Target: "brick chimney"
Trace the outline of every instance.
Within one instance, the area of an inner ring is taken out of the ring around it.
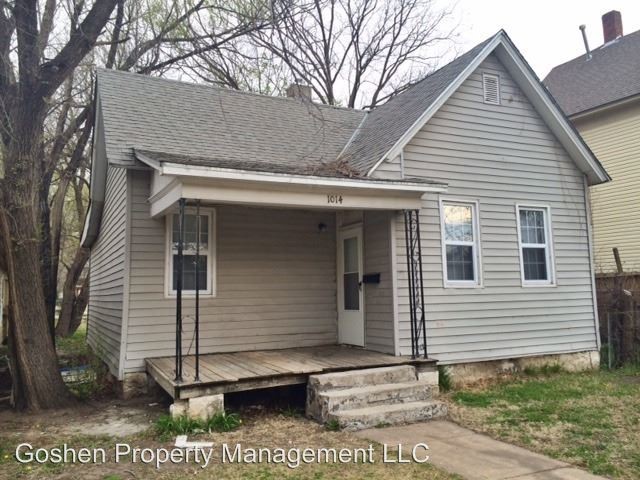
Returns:
[[[286,90],[286,96],[290,98],[297,98],[305,101],[312,102],[312,91],[310,86],[297,82],[288,86]]]
[[[604,39],[604,43],[607,43],[620,37],[623,36],[623,30],[621,14],[619,11],[613,10],[602,16],[603,33]]]

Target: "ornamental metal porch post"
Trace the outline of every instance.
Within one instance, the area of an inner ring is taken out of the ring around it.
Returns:
[[[423,346],[423,356],[427,359],[427,346],[425,312],[422,257],[421,247],[419,210],[404,210],[405,232],[405,237],[407,264],[407,270],[409,291],[412,357],[416,358],[420,356],[420,341],[422,336]]]
[[[199,262],[200,258],[199,254],[200,246],[201,224],[200,209],[200,200],[196,200],[196,243],[195,266],[195,376],[194,380],[198,382],[200,381],[199,376],[199,301],[200,281],[199,277],[200,271],[200,267]]]
[[[179,209],[178,230],[177,267],[176,290],[176,335],[175,360],[176,382],[180,382],[183,380],[182,375],[182,300],[183,278],[184,269],[183,256],[184,233],[185,221],[185,199],[181,198],[178,203]]]

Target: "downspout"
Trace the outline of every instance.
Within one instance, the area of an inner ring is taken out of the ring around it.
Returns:
[[[81,246],[85,248],[91,248],[95,242],[98,236],[100,223],[104,208],[105,198],[107,165],[98,167],[96,164],[95,141],[96,130],[99,124],[98,120],[99,108],[97,97],[97,79],[94,73],[93,90],[94,120],[94,124],[91,137],[91,147],[90,149],[92,157],[91,168],[91,181],[90,198],[81,239]],[[100,188],[94,188],[94,181],[100,183]],[[100,195],[94,196],[97,189]],[[108,164],[106,157],[103,161]]]
[[[590,204],[590,192],[586,174],[583,176],[584,196],[584,200],[586,219],[588,248],[592,290],[592,298],[594,314],[594,325],[597,348],[599,352],[601,348],[601,340],[600,335],[599,320],[595,274],[595,266],[593,248],[593,242],[592,219]]]

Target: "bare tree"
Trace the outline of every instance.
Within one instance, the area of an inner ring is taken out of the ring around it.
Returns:
[[[72,190],[78,223],[84,215],[83,194],[88,151],[93,125],[90,69],[99,66],[159,74],[197,54],[213,49],[268,22],[250,15],[256,8],[246,9],[241,0],[236,2],[239,9],[224,29],[197,32],[189,25],[196,16],[216,12],[231,16],[230,2],[214,0],[191,0],[183,2],[164,0],[131,0],[69,1],[64,5],[52,0],[18,0],[14,2],[0,1],[0,133],[2,140],[0,156],[4,173],[0,182],[0,263],[8,274],[12,303],[9,343],[14,405],[19,408],[40,409],[66,405],[71,397],[60,376],[53,339],[53,325],[60,262],[67,272],[64,282],[60,331],[71,331],[81,316],[87,297],[86,281],[77,289],[89,253],[76,245],[74,255],[61,255],[68,191]],[[198,48],[189,48],[196,40],[202,44]],[[72,258],[68,265],[62,257]]]
[[[55,125],[68,125],[68,132],[76,135],[64,135],[64,130],[57,128],[53,135],[57,148],[51,148],[52,161],[63,168],[58,173],[59,182],[51,203],[51,232],[52,246],[49,294],[53,295],[48,311],[50,322],[54,321],[56,285],[54,285],[59,266],[63,263],[66,276],[57,280],[62,286],[62,301],[55,332],[59,336],[69,336],[77,329],[88,300],[88,279],[81,280],[90,253],[80,248],[78,238],[66,243],[66,248],[70,250],[69,263],[60,262],[62,220],[70,217],[74,223],[82,216],[63,216],[63,207],[77,208],[65,202],[67,191],[74,178],[81,182],[84,178],[76,172],[88,169],[87,148],[93,126],[92,98],[86,94],[91,92],[91,72],[96,67],[160,75],[169,71],[176,72],[182,63],[206,54],[210,51],[219,50],[251,31],[268,25],[270,11],[260,7],[260,3],[238,1],[234,3],[202,0],[180,4],[162,0],[127,2],[120,0],[117,5],[114,22],[108,26],[103,42],[99,43],[89,59],[77,69],[75,77],[69,79],[69,86],[74,80],[75,88],[66,89],[62,105],[82,105],[82,108],[61,108]],[[60,161],[59,156],[66,145],[66,161]],[[69,113],[69,109],[75,113],[75,117]]]
[[[251,36],[254,42],[280,59],[288,68],[290,76],[311,86],[316,96],[322,103],[355,107],[374,107],[405,88],[434,67],[443,54],[443,49],[451,45],[455,29],[449,22],[450,10],[437,8],[433,0],[308,0],[301,2],[282,2],[275,5],[278,22],[274,28],[255,31]]]
[[[49,240],[43,233],[43,225],[48,224],[48,192],[52,172],[43,159],[44,126],[49,108],[48,100],[62,85],[92,48],[109,20],[117,0],[101,0],[83,8],[77,7],[77,28],[70,29],[67,41],[54,51],[44,46],[50,44],[55,2],[46,2],[41,16],[38,2],[34,0],[17,0],[12,4],[3,1],[0,8],[0,105],[2,112],[0,128],[4,174],[0,184],[0,229],[12,300],[12,314],[9,332],[10,361],[14,401],[16,407],[36,409],[61,406],[69,401],[70,395],[61,378],[47,317],[45,294],[47,284],[40,259],[49,249]]]

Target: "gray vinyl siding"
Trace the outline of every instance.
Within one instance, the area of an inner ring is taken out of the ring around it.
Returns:
[[[597,349],[583,176],[495,56],[490,56],[462,85],[405,148],[405,176],[442,180],[450,184],[446,197],[479,202],[479,216],[483,288],[443,289],[443,273],[438,195],[428,195],[424,197],[421,221],[429,355],[447,363]],[[515,204],[549,205],[551,209],[557,287],[522,287],[521,280]],[[397,251],[400,339],[402,354],[410,354],[409,306],[402,220],[397,218]],[[502,104],[498,106],[483,104],[481,72],[500,74]]]
[[[364,274],[380,273],[380,284],[364,284],[365,318],[365,345],[367,349],[393,354],[395,350],[394,343],[393,279],[391,265],[391,237],[390,212],[365,212],[364,217]]]
[[[109,166],[107,172],[105,202],[99,237],[91,250],[90,263],[90,292],[88,308],[88,324],[87,341],[96,353],[105,361],[113,375],[118,376],[121,339],[125,280],[125,257],[127,201],[127,173],[126,169]]]
[[[401,160],[401,156],[396,156],[393,160],[382,162],[375,171],[375,176],[378,178],[395,180],[399,180],[403,178],[403,174]]]
[[[201,352],[206,353],[280,348],[332,344],[337,342],[336,271],[335,252],[335,214],[328,212],[278,209],[263,209],[238,206],[216,206],[216,233],[217,297],[201,299]],[[144,369],[144,358],[175,355],[175,299],[164,297],[165,265],[165,219],[150,219],[148,199],[150,185],[149,172],[131,171],[132,196],[131,253],[131,269],[126,362],[126,372]],[[193,299],[186,299],[184,315],[183,352],[193,352]],[[328,226],[323,233],[319,228],[321,222]]]

